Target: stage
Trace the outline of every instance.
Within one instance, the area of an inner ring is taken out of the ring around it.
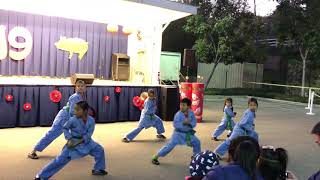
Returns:
[[[2,77],[0,79],[0,128],[19,127],[44,126],[50,126],[59,110],[67,103],[69,96],[74,93],[74,87],[71,83],[70,78],[64,78],[34,77]],[[179,92],[178,87],[155,85],[155,86],[143,84],[126,82],[122,81],[102,80],[96,79],[93,84],[87,86],[86,95],[86,101],[96,110],[96,123],[106,123],[126,121],[135,121],[139,120],[141,111],[133,103],[133,97],[137,96],[151,88],[155,90],[157,98],[158,110],[159,117],[161,113],[161,88],[176,88],[176,102],[179,102]],[[62,96],[60,102],[53,102],[50,98],[50,93],[54,90],[58,90]],[[32,108],[29,110],[25,110],[24,105],[29,102]],[[8,102],[5,97],[9,95],[13,97],[11,102]],[[179,104],[172,104],[172,108],[177,108]],[[108,101],[104,98],[108,95]],[[116,91],[116,89],[121,91]]]
[[[133,97],[138,96],[149,88],[155,89],[159,108],[164,98],[161,89],[159,77],[160,71],[160,60],[162,44],[162,33],[170,22],[197,13],[197,7],[165,0],[154,1],[94,0],[89,3],[83,0],[77,1],[76,8],[69,8],[74,6],[74,2],[69,1],[33,0],[21,1],[17,0],[1,1],[0,14],[0,128],[43,126],[50,126],[59,110],[65,106],[70,95],[75,92],[69,77],[74,74],[92,74],[95,78],[93,85],[87,85],[86,100],[96,110],[96,123],[106,123],[124,121],[138,121],[141,111],[133,103]],[[175,103],[169,105],[175,109],[179,109],[179,91],[177,87],[174,96]],[[61,93],[61,100],[57,102],[49,98],[51,93]],[[120,75],[123,81],[111,81]],[[161,115],[161,107],[156,114]],[[154,16],[145,16],[152,13]],[[127,61],[122,61],[125,56]],[[116,54],[118,58],[114,59]]]

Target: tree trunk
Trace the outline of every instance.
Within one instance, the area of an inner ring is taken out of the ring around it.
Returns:
[[[215,62],[215,63],[211,72],[210,73],[210,74],[205,84],[205,89],[207,89],[210,82],[212,78],[216,68],[219,63],[219,61]]]
[[[302,83],[301,96],[304,96],[304,92],[305,82],[305,73],[306,61],[304,57],[303,60],[303,66],[302,79]]]
[[[303,69],[302,74],[302,85],[301,92],[301,96],[304,96],[305,79],[306,63],[307,58],[309,50],[307,49],[304,54],[302,51],[302,48],[299,48],[300,55],[302,59],[303,63],[303,65],[302,69],[303,67],[302,71]]]

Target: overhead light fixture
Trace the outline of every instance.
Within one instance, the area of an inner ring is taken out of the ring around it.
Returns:
[[[127,27],[123,27],[122,31],[125,35],[129,35],[133,33],[134,30],[131,28]]]
[[[118,25],[112,24],[108,24],[107,27],[107,31],[113,33],[114,33],[118,32],[119,28]]]

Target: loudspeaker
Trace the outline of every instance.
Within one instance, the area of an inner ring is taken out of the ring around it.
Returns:
[[[112,55],[112,79],[116,81],[125,81],[129,80],[130,76],[130,57],[125,54],[116,53]]]
[[[196,82],[196,78],[197,74],[198,63],[195,57],[195,50],[189,49],[184,49],[183,62],[183,67],[182,67],[180,72],[185,76],[189,76],[189,82],[194,82],[190,79],[195,79]],[[180,79],[183,80],[185,79]]]
[[[184,67],[188,66],[189,68],[193,69],[197,69],[197,64],[195,56],[195,50],[189,49],[184,49],[183,64]]]
[[[173,121],[175,113],[179,110],[180,101],[180,97],[179,90],[177,86],[162,86],[161,89],[161,118],[166,121]]]
[[[91,85],[93,83],[94,79],[94,75],[92,74],[76,74],[76,73],[72,75],[70,79],[71,79],[71,83],[74,85],[78,80],[82,80],[86,83],[84,84],[87,84]]]

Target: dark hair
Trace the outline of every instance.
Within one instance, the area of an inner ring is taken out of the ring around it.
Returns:
[[[80,84],[85,85],[85,82],[82,80],[77,80],[75,84],[76,85]]]
[[[231,106],[233,103],[233,102],[232,98],[228,97],[230,98],[226,98],[224,101],[223,111],[224,113],[224,109],[225,107],[227,102],[231,102]],[[233,112],[233,107],[231,109]]]
[[[260,154],[260,147],[258,141],[252,137],[248,136],[239,136],[231,140],[230,147],[229,145],[228,152],[228,160],[227,160],[228,162],[235,161],[235,153],[236,149],[239,145],[241,143],[245,141],[249,141],[253,143],[255,146],[256,150],[258,153],[259,156]]]
[[[191,100],[187,98],[183,98],[181,101],[181,104],[187,104],[187,106],[191,106]]]
[[[83,111],[88,111],[89,110],[89,106],[87,102],[85,101],[81,101],[75,104],[80,107]]]
[[[286,172],[288,160],[288,155],[286,150],[282,148],[272,149],[262,148],[260,156],[258,163],[258,168],[261,174],[265,180],[286,180]]]
[[[254,102],[258,107],[258,102],[256,98],[249,98],[248,101],[248,105],[252,102]]]
[[[150,94],[155,94],[155,91],[152,89],[148,89],[147,93]]]
[[[315,134],[320,136],[320,122],[318,122],[313,128],[311,132],[311,134]]]
[[[240,143],[236,149],[234,159],[237,164],[239,164],[242,169],[247,173],[251,180],[255,180],[257,179],[256,174],[256,164],[259,157],[259,153],[256,148],[254,144],[250,141],[247,140]]]

